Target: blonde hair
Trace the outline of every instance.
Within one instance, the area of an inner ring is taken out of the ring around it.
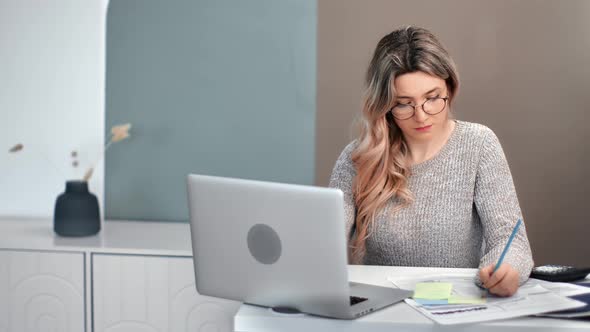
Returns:
[[[399,203],[392,212],[396,212],[410,204],[414,200],[407,186],[410,168],[406,161],[409,149],[390,111],[395,99],[394,79],[402,74],[420,71],[445,80],[449,93],[450,102],[458,92],[459,82],[455,64],[448,53],[434,35],[424,28],[409,26],[394,31],[382,38],[377,45],[366,74],[366,85],[360,122],[361,128],[357,146],[351,156],[357,172],[353,184],[353,191],[356,209],[354,228],[354,234],[350,242],[350,258],[353,263],[361,263],[364,257],[366,240],[369,236],[377,214],[391,198],[399,199]]]

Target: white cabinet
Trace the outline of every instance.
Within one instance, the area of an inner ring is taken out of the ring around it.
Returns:
[[[44,331],[67,332],[150,332],[154,331],[169,332],[199,331],[204,332],[233,332],[233,317],[239,307],[239,303],[200,295],[196,292],[194,278],[191,241],[189,225],[185,223],[131,222],[120,221],[106,222],[98,234],[88,237],[61,237],[54,234],[51,220],[0,219],[0,332],[36,332]]]
[[[72,253],[6,250],[0,250],[0,332],[56,331],[73,332],[85,331],[85,312],[84,253]]]
[[[167,257],[136,255],[92,254],[93,311],[94,332],[140,332],[167,331],[182,332],[187,331],[218,332],[233,332],[233,317],[239,308],[240,303],[200,295],[196,293],[192,257]]]

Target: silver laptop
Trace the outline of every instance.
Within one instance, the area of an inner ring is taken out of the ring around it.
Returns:
[[[344,221],[343,193],[337,189],[198,175],[188,175],[188,193],[196,288],[200,294],[245,302],[251,304],[270,307],[279,312],[302,312],[321,316],[344,319],[352,319],[400,301],[413,293],[405,290],[348,282],[347,249]]]

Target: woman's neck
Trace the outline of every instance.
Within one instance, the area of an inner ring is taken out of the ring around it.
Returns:
[[[454,129],[456,124],[454,120],[449,119],[431,139],[424,141],[410,140],[406,140],[409,150],[408,161],[410,165],[415,165],[433,158],[442,148],[446,144]]]

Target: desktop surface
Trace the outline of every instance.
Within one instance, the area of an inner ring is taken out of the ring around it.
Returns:
[[[321,331],[325,332],[336,331],[342,332],[349,331],[392,331],[392,329],[419,331],[500,331],[504,332],[515,331],[590,331],[590,320],[572,320],[532,317],[526,317],[473,324],[453,325],[438,325],[404,302],[401,302],[353,321],[329,319],[303,314],[278,314],[267,308],[243,304],[234,318],[234,331],[239,332],[286,331]],[[416,267],[399,267],[350,265],[349,270],[350,280],[384,286],[392,285],[386,278],[390,276],[417,276],[429,273],[450,273],[462,271],[473,271],[474,275],[477,269],[424,268]]]

